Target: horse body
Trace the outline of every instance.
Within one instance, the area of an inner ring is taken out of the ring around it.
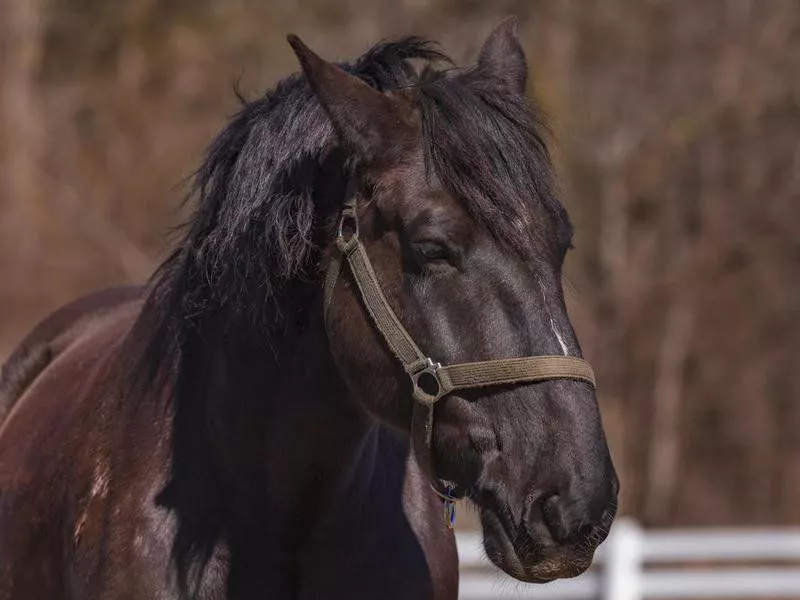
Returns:
[[[120,353],[124,352],[124,339],[141,310],[141,295],[130,289],[109,291],[68,306],[57,333],[71,339],[54,353],[50,364],[35,376],[2,426],[0,434],[0,562],[4,567],[0,581],[0,598],[64,598],[143,599],[180,597],[168,568],[176,525],[167,508],[158,506],[157,498],[169,477],[171,462],[171,411],[155,402],[120,403]],[[277,426],[283,431],[269,439],[284,440],[287,436],[309,442],[307,452],[297,443],[288,456],[283,448],[272,448],[264,478],[277,486],[308,490],[311,483],[287,480],[312,476],[314,488],[249,526],[266,530],[258,548],[247,548],[247,565],[232,561],[230,544],[219,540],[203,576],[197,598],[227,598],[229,588],[240,598],[409,597],[453,598],[457,587],[455,548],[441,517],[441,505],[426,492],[427,482],[408,456],[407,446],[395,433],[362,419],[363,427],[330,427],[327,431],[340,439],[319,439],[319,421],[333,426],[342,414],[333,415],[321,405],[315,419],[309,420],[305,410],[285,417]],[[306,539],[295,552],[285,550],[287,537]],[[295,395],[286,406],[308,406]],[[415,508],[406,514],[398,504],[402,499]],[[297,461],[320,468],[316,471],[296,467]],[[347,554],[340,551],[341,540],[348,539]],[[436,556],[429,569],[426,552]],[[41,334],[37,343],[54,342]],[[300,587],[295,579],[305,572]],[[70,332],[69,319],[78,332]]]

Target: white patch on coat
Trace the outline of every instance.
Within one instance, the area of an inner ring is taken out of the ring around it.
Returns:
[[[109,483],[109,469],[101,459],[95,466],[92,483],[92,487],[90,493],[91,497],[97,497],[104,498],[107,496]]]
[[[557,325],[550,312],[550,308],[548,302],[545,288],[541,281],[537,279],[537,283],[538,283],[542,293],[544,306],[549,316],[550,316],[549,321],[551,329],[561,349],[564,356],[569,356],[569,351],[562,335],[559,330]]]
[[[551,328],[556,337],[557,340],[562,350],[564,357],[569,355],[568,349],[561,335],[553,318],[550,318],[550,322]]]

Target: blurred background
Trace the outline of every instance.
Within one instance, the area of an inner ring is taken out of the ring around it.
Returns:
[[[549,113],[564,202],[576,226],[575,248],[567,262],[567,294],[578,335],[599,376],[601,409],[622,485],[622,511],[648,526],[773,525],[800,522],[800,63],[800,3],[795,1],[533,0],[228,0],[126,0],[0,0],[0,361],[35,322],[68,299],[105,285],[145,281],[166,250],[165,231],[182,220],[180,200],[206,145],[238,107],[232,88],[237,81],[246,97],[256,97],[298,67],[284,36],[293,31],[327,59],[352,58],[383,37],[415,33],[436,39],[462,64],[471,61],[485,36],[503,15],[518,14],[530,69],[529,92]]]

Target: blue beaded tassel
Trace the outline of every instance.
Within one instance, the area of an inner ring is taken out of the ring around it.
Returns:
[[[447,497],[443,499],[445,521],[449,529],[453,529],[456,522],[456,507],[455,498],[453,495],[455,488],[451,485],[446,485]]]

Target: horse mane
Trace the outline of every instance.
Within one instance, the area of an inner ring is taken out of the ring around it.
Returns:
[[[179,244],[152,277],[149,296],[132,337],[147,343],[136,370],[138,379],[158,387],[180,367],[180,356],[186,332],[197,328],[209,311],[226,310],[232,319],[245,319],[248,325],[271,328],[285,316],[285,286],[310,266],[315,247],[312,237],[315,219],[325,207],[315,206],[315,176],[320,165],[335,146],[333,128],[303,75],[295,74],[279,82],[274,89],[255,101],[247,102],[211,144],[195,177],[188,198],[197,200],[192,218],[177,231],[182,234]],[[430,42],[412,36],[400,41],[377,44],[352,64],[340,65],[378,89],[387,90],[413,85],[417,77],[409,61],[416,59],[428,61],[447,60]]]
[[[243,495],[225,489],[254,475],[235,458],[245,442],[234,432],[270,415],[263,392],[279,375],[275,360],[282,338],[305,323],[321,293],[319,265],[321,224],[338,212],[330,193],[322,194],[317,185],[326,167],[344,173],[350,167],[337,143],[332,126],[304,76],[295,73],[256,101],[246,102],[211,145],[195,177],[190,196],[197,203],[193,215],[180,231],[179,244],[154,274],[143,310],[128,336],[126,356],[133,356],[128,395],[141,399],[153,394],[169,401],[174,412],[171,475],[157,502],[174,510],[179,523],[173,550],[179,587],[186,596],[198,586],[218,539],[227,533],[235,503],[247,502]],[[466,205],[473,218],[517,251],[531,244],[522,225],[535,213],[555,219],[560,238],[570,238],[567,217],[554,197],[549,157],[543,140],[540,113],[523,98],[504,89],[479,70],[440,69],[435,65],[453,63],[430,42],[416,37],[376,45],[355,61],[341,66],[379,90],[414,89],[413,100],[421,114],[429,170]],[[238,469],[236,476],[226,477],[225,469]]]

